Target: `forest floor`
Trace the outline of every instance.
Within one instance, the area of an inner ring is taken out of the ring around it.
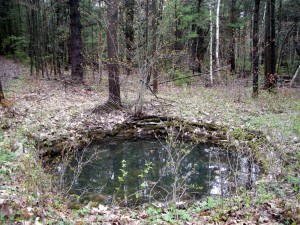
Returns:
[[[300,90],[292,88],[279,88],[276,94],[261,90],[258,99],[251,98],[251,88],[244,79],[237,80],[232,78],[227,83],[209,88],[205,87],[201,78],[195,78],[192,85],[175,86],[171,81],[159,87],[159,94],[155,97],[149,90],[145,94],[145,104],[144,113],[151,115],[174,116],[195,122],[212,122],[242,129],[255,129],[263,132],[271,145],[259,149],[259,159],[266,167],[266,173],[257,183],[255,189],[247,191],[243,190],[229,199],[210,199],[181,210],[164,208],[144,207],[133,209],[117,207],[113,209],[102,205],[87,205],[77,210],[68,208],[64,198],[53,184],[53,178],[45,172],[38,154],[41,149],[28,139],[28,134],[38,136],[42,139],[51,139],[63,134],[68,136],[70,140],[76,142],[80,135],[77,130],[95,126],[108,130],[133,116],[138,82],[137,76],[121,77],[121,84],[123,108],[119,110],[109,111],[96,114],[92,112],[95,107],[105,103],[108,97],[106,79],[99,86],[91,77],[86,80],[86,85],[78,86],[69,85],[62,81],[37,79],[29,76],[28,70],[21,65],[0,57],[1,75],[6,77],[4,83],[5,98],[4,107],[0,108],[0,183],[0,223],[7,224],[300,224],[300,152]]]

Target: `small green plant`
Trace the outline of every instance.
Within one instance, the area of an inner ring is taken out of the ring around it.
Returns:
[[[188,210],[177,209],[176,205],[172,205],[169,210],[169,211],[171,218],[175,219],[175,221],[183,220],[184,221],[190,221],[191,219],[190,214],[186,211]]]
[[[5,178],[9,179],[9,175],[8,173],[7,175],[8,171],[14,171],[12,170],[15,169],[11,166],[8,167],[12,167],[8,170],[7,165],[3,167],[1,166],[5,163],[9,163],[12,162],[17,159],[15,153],[11,152],[10,149],[10,141],[6,139],[4,139],[2,133],[0,129],[0,175],[2,174],[6,175]],[[0,177],[1,180],[3,178],[1,177]]]
[[[147,164],[146,162],[145,167],[142,173],[137,176],[143,179],[152,169],[152,162],[148,163]],[[148,183],[149,182],[145,181],[141,184],[141,188],[142,188],[144,189],[148,187]]]
[[[192,220],[191,216],[188,210],[178,209],[177,210],[176,205],[171,205],[167,210],[163,212],[161,208],[155,208],[151,206],[146,211],[149,216],[147,223],[152,224],[163,224],[166,222],[172,224],[183,224]]]
[[[146,213],[150,216],[156,216],[162,213],[162,210],[159,208],[149,207],[146,212],[148,212]]]
[[[133,212],[130,214],[130,218],[135,219],[137,218],[137,213],[135,212]]]
[[[0,211],[0,222],[5,222],[5,217]]]
[[[193,79],[191,76],[191,73],[189,72],[184,71],[176,70],[173,74],[171,78],[173,79],[176,86],[181,86],[179,87],[186,85],[190,85],[192,83]]]
[[[163,215],[163,219],[167,222],[168,222],[172,223],[173,219],[173,215],[170,213],[165,214]]]
[[[81,209],[80,209],[76,212],[79,212],[77,213],[83,216],[87,215],[89,213],[89,209],[83,208]]]
[[[189,213],[187,211],[183,210],[180,210],[178,211],[180,216],[183,220],[190,221],[191,221],[191,217]]]
[[[234,138],[240,141],[250,140],[254,137],[243,129],[241,128],[237,128],[233,130],[231,134]]]
[[[293,186],[293,190],[295,191],[299,191],[300,189],[300,177],[293,176],[289,176],[288,178],[288,182]]]
[[[155,208],[151,206],[146,210],[146,212],[149,216],[148,221],[146,221],[150,224],[163,224],[162,215],[162,209],[158,208]]]
[[[199,212],[203,210],[210,210],[216,207],[221,204],[221,199],[212,197],[211,196],[207,198],[206,201],[201,202],[197,204],[196,205],[196,212]]]
[[[296,135],[300,135],[300,114],[299,114],[293,118],[292,121],[292,128],[294,132]]]
[[[126,160],[123,159],[121,163],[123,164],[121,164],[121,168],[120,170],[122,174],[121,176],[118,176],[118,179],[120,183],[123,183],[124,182],[126,177],[127,177],[128,173],[126,170],[127,165]]]
[[[15,154],[11,152],[6,150],[7,149],[3,149],[1,146],[1,142],[0,145],[0,165],[4,162],[10,162],[16,159],[16,158]]]
[[[123,185],[125,181],[128,174],[128,172],[126,168],[127,168],[127,163],[125,159],[124,158],[121,162],[121,167],[120,172],[121,170],[121,175],[117,177],[119,182],[119,186],[114,189],[116,189],[116,193],[114,195],[114,199],[113,197],[114,201],[112,202],[116,202],[116,198],[121,189],[121,188]],[[124,197],[123,195],[126,205],[127,203],[127,194],[128,193],[124,192]]]
[[[258,186],[257,191],[257,203],[260,205],[266,202],[267,201],[274,199],[275,199],[275,195],[267,190],[267,184],[262,183]]]

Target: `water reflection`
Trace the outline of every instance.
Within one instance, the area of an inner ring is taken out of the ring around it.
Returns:
[[[88,151],[84,151],[83,162],[92,156],[93,160],[86,164],[83,168],[79,177],[73,177],[71,168],[66,178],[69,183],[73,182],[71,193],[75,193],[81,195],[83,190],[90,190],[83,195],[86,200],[102,200],[108,203],[114,199],[123,200],[129,205],[140,203],[158,201],[166,201],[172,198],[172,194],[174,191],[174,167],[172,167],[170,156],[164,147],[165,143],[162,143],[156,140],[137,140],[133,141],[110,143],[94,144],[89,147]],[[255,180],[258,175],[259,169],[249,158],[236,154],[234,155],[226,151],[207,145],[200,144],[195,146],[184,145],[186,149],[191,149],[190,153],[183,158],[177,171],[178,179],[176,190],[178,195],[182,198],[198,199],[207,194],[216,195],[225,195],[238,186],[246,186],[249,180]],[[119,181],[122,175],[121,168],[128,174],[123,177],[125,181]],[[78,160],[74,159],[71,165],[72,168],[77,167]],[[122,160],[126,161],[126,167],[122,168]],[[146,174],[147,165],[151,165],[151,169]],[[176,158],[175,154],[172,158]]]

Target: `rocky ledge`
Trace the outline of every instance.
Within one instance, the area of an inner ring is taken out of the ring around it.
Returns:
[[[134,138],[142,138],[157,137],[162,138],[166,137],[171,131],[177,135],[178,134],[185,140],[194,141],[197,143],[206,143],[225,148],[235,148],[238,146],[246,146],[247,148],[251,148],[251,143],[258,143],[265,139],[260,132],[244,130],[208,122],[200,123],[191,122],[176,118],[157,116],[144,116],[142,117],[132,117],[120,124],[115,125],[111,130],[105,130],[101,127],[97,127],[97,126],[78,129],[76,134],[66,134],[58,135],[54,138],[40,137],[29,134],[28,135],[31,139],[35,141],[37,147],[40,151],[41,156],[46,157],[54,157],[59,155],[66,151],[70,151],[76,149],[81,149],[92,142],[99,142],[109,138],[128,140]]]

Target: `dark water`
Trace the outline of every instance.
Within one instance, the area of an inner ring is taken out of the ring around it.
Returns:
[[[180,196],[180,199],[199,199],[205,195],[225,195],[238,186],[245,186],[256,179],[258,174],[258,167],[254,164],[250,163],[249,158],[231,153],[208,145],[190,145],[186,144],[174,150],[170,150],[166,141],[150,140],[135,140],[137,141],[114,142],[90,145],[86,150],[76,156],[71,164],[73,169],[69,169],[66,177],[69,183],[73,181],[72,189],[70,193],[75,194],[82,195],[83,201],[99,201],[105,203],[110,203],[113,201],[126,203],[126,205],[135,205],[147,202],[171,200],[175,193],[174,180],[177,180],[176,185],[176,197]],[[75,174],[79,165],[84,165],[79,176],[73,176],[75,167]],[[172,160],[168,153],[172,153]],[[179,151],[178,149],[185,149],[185,151]]]

